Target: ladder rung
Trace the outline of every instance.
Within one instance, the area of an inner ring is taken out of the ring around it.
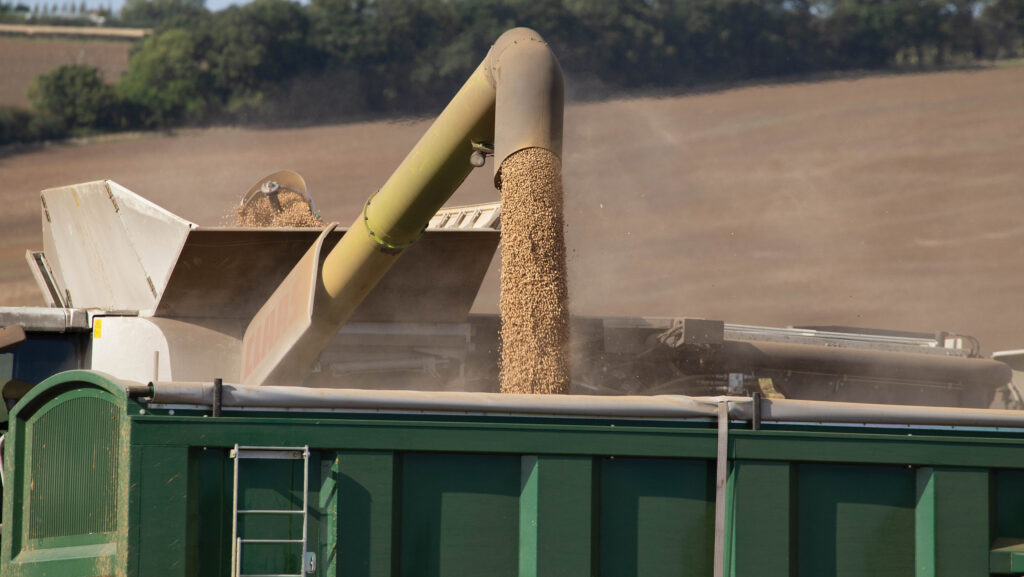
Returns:
[[[241,459],[260,459],[283,460],[303,460],[305,457],[302,450],[286,449],[240,449],[232,455],[232,458]]]
[[[237,512],[240,514],[244,513],[257,514],[297,514],[301,515],[305,512],[301,510],[258,510],[238,510]]]
[[[241,543],[303,543],[303,539],[240,539]]]

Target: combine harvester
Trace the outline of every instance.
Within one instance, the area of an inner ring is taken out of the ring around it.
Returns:
[[[493,153],[497,181],[505,158],[529,147],[561,154],[562,80],[557,61],[536,33],[519,28],[502,35],[484,62],[351,227],[315,229],[206,228],[180,218],[108,180],[43,191],[43,250],[27,255],[49,308],[0,308],[0,374],[4,399],[2,577],[97,577],[483,575],[975,576],[1024,573],[1024,413],[985,407],[1020,403],[1008,364],[980,356],[970,337],[817,327],[770,329],[696,319],[580,318],[572,320],[573,395],[503,395],[498,391],[498,317],[468,313],[499,241],[500,205],[440,208],[472,169]],[[305,185],[281,172],[255,186],[266,193]]]

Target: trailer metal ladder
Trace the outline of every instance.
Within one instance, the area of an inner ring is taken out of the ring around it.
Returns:
[[[248,446],[236,445],[232,449],[230,455],[234,462],[232,513],[232,542],[231,577],[305,577],[306,574],[315,572],[316,566],[315,553],[308,551],[309,460],[310,454],[308,445],[300,447]],[[303,460],[302,509],[239,509],[239,467],[241,459]],[[301,567],[299,573],[279,573],[245,574],[241,572],[243,545],[250,543],[266,543],[301,544]],[[302,515],[302,539],[247,539],[239,535],[239,515],[280,515],[287,519],[295,515]]]

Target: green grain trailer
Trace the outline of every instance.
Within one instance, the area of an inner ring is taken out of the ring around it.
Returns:
[[[94,372],[72,371],[55,376],[30,392],[14,409],[5,449],[2,570],[4,577],[302,575],[334,576],[435,575],[757,575],[974,576],[1024,573],[1024,415],[1010,411],[946,409],[737,398],[528,396],[514,397],[484,393],[426,393],[231,386],[179,383],[127,384]]]

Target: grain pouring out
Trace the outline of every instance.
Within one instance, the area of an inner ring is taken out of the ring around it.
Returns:
[[[502,217],[502,256],[500,306],[501,320],[501,391],[505,393],[568,393],[570,385],[569,360],[569,321],[561,169],[561,160],[550,151],[540,148],[531,148],[515,153],[503,162],[501,175]]]

